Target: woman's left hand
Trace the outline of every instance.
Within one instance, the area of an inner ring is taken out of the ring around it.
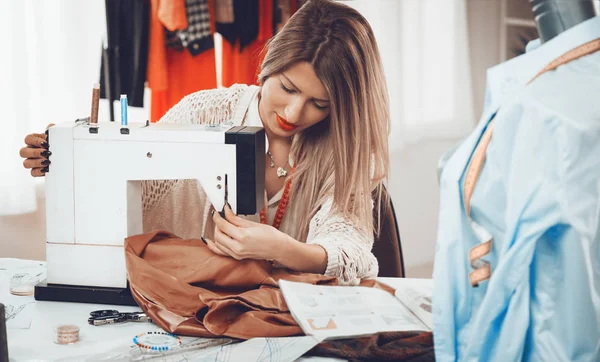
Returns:
[[[214,252],[221,255],[226,254],[238,260],[246,259],[265,260],[278,260],[278,251],[283,250],[283,244],[287,242],[289,238],[288,235],[269,225],[253,222],[239,217],[233,213],[229,206],[225,206],[225,220],[217,211],[213,215],[213,220],[216,226],[215,231],[214,240],[206,240],[209,248]]]

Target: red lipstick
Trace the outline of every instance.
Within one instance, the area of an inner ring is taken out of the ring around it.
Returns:
[[[283,118],[276,114],[276,119],[279,126],[281,128],[286,131],[292,131],[298,127],[297,125],[292,124],[288,122]]]

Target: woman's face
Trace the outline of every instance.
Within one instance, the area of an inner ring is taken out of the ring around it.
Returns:
[[[325,87],[317,76],[312,65],[306,62],[298,62],[281,73],[272,75],[263,84],[259,106],[259,113],[265,127],[274,134],[281,137],[290,137],[318,123],[327,117],[330,112],[330,99]]]

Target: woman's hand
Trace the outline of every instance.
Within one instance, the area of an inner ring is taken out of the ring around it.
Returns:
[[[52,154],[48,149],[48,145],[45,133],[38,134],[37,132],[33,134],[30,134],[25,137],[25,147],[21,148],[20,153],[21,157],[25,158],[23,164],[26,169],[31,169],[31,176],[38,177],[44,176],[47,171],[50,164],[48,157]],[[46,129],[50,128],[54,124],[50,124]]]
[[[238,260],[246,259],[265,260],[272,260],[276,267],[284,267],[296,271],[323,274],[326,270],[328,261],[327,253],[321,245],[310,245],[299,241],[269,225],[258,223],[243,219],[235,215],[227,205],[224,210],[226,219],[222,218],[218,212],[214,212],[212,218],[215,224],[215,231],[213,240],[203,238],[210,250],[217,254],[232,257]]]
[[[278,250],[283,250],[283,245],[289,241],[290,237],[286,234],[271,226],[246,220],[235,215],[227,205],[225,208],[225,215],[226,219],[222,218],[218,212],[213,213],[213,220],[216,226],[215,229],[214,240],[205,239],[210,250],[220,255],[230,256],[238,260],[246,259],[265,260],[278,260]]]

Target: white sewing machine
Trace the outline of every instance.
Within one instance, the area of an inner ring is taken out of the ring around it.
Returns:
[[[142,217],[141,180],[198,179],[214,208],[221,211],[227,201],[237,214],[256,214],[264,205],[265,143],[264,128],[246,127],[134,123],[125,128],[113,122],[102,123],[95,129],[82,121],[57,125],[47,130],[51,164],[46,175],[46,188],[47,282],[36,286],[35,299],[114,304],[133,304],[127,289],[127,276],[123,244],[126,237],[142,233]]]

